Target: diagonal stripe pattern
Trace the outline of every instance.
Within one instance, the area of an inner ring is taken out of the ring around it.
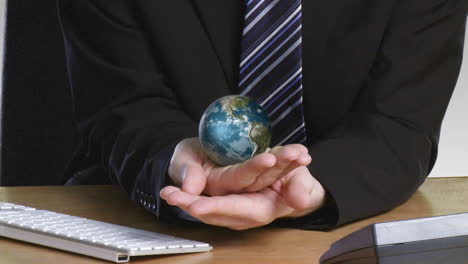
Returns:
[[[272,146],[296,143],[306,144],[305,126],[302,105],[302,10],[301,0],[246,0],[240,67],[239,86],[241,94],[253,98],[268,112],[273,128]]]

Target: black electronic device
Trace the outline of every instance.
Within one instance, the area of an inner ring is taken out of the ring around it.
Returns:
[[[320,259],[320,264],[468,264],[468,213],[459,214],[390,222],[373,224],[348,235],[334,243],[326,253]]]

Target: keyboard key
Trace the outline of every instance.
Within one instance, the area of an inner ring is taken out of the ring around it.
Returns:
[[[132,253],[140,255],[142,250],[144,255],[163,254],[171,252],[171,250],[178,249],[182,252],[185,250],[188,252],[199,252],[212,250],[209,244],[192,241],[161,234],[87,219],[28,207],[2,202],[0,205],[0,227],[12,228],[7,237],[16,238],[14,231],[16,227],[22,232],[28,230],[48,237],[40,241],[28,241],[28,242],[45,244],[51,247],[55,247],[64,250],[75,252],[82,246],[86,245],[87,250],[78,252],[87,252],[88,255],[113,261],[118,261],[122,259],[122,256],[131,256]],[[59,239],[66,239],[73,243],[65,245]],[[90,245],[96,246],[96,251],[89,250]],[[107,250],[112,253],[102,254],[103,250]],[[4,229],[0,228],[0,235],[7,236],[1,233]],[[115,258],[112,257],[115,252]]]

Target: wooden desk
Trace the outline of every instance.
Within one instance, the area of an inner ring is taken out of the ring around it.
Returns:
[[[137,206],[127,198],[126,194],[116,186],[34,187],[0,187],[0,200],[34,207],[142,229],[208,242],[214,246],[214,251],[207,253],[199,253],[186,255],[135,257],[131,259],[131,263],[169,263],[173,264],[222,263],[246,264],[251,263],[289,263],[318,263],[318,259],[328,248],[330,244],[342,237],[371,223],[466,212],[468,211],[468,178],[429,179],[411,200],[392,211],[382,215],[342,227],[330,232],[320,232],[278,228],[264,228],[239,232],[215,227],[192,228],[156,222],[153,216]],[[3,238],[0,238],[0,264],[37,263],[111,263],[101,260]]]

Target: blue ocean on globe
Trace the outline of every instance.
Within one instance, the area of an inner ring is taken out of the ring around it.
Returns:
[[[212,103],[205,111],[201,119],[199,127],[199,137],[202,148],[209,158],[216,163],[223,166],[236,164],[247,160],[258,154],[263,153],[269,146],[271,139],[272,131],[270,121],[266,112],[256,101],[246,96],[234,95],[230,95],[221,98]]]

